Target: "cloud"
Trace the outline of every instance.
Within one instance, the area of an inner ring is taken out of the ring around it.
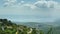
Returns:
[[[34,3],[34,5],[40,8],[55,8],[58,4],[58,2],[52,1],[38,1]]]
[[[4,6],[6,7],[7,6],[11,6],[15,4],[16,4],[17,0],[4,0]]]
[[[58,2],[51,0],[48,1],[44,0],[37,0],[36,2],[32,3],[25,3],[25,1],[16,2],[18,1],[16,0],[4,0],[4,7],[8,7],[7,8],[3,8],[1,9],[0,7],[0,12],[1,10],[0,15],[35,15],[37,19],[38,18],[40,18],[38,19],[43,18],[43,20],[41,19],[43,21],[48,21],[52,20],[53,22],[53,19],[58,18],[60,18],[60,4]],[[49,18],[47,20],[44,18]],[[50,18],[51,18],[51,19],[50,20]],[[39,21],[40,21],[40,20],[39,19]]]
[[[20,11],[24,10],[27,11],[31,10],[29,11],[35,12],[39,14],[39,13],[43,15],[46,14],[44,15],[49,15],[52,11],[53,13],[52,12],[53,16],[55,13],[58,15],[57,13],[60,11],[58,11],[60,8],[60,4],[58,2],[50,0],[49,1],[43,0],[36,1],[35,3],[25,3],[25,1],[20,1],[22,2],[17,3],[17,0],[4,0],[5,3],[4,4],[5,7],[8,7],[6,6],[11,7],[15,7],[23,9]]]
[[[22,7],[28,7],[32,9],[38,8],[34,5],[32,4],[23,4]]]
[[[18,0],[4,0],[4,2],[3,6],[6,7],[19,7],[21,6],[26,2],[22,1],[18,2]]]
[[[48,8],[46,9],[51,8],[55,8],[59,7],[60,4],[57,2],[50,0],[49,1],[43,0],[38,0],[34,3],[25,3],[25,1],[20,1],[18,4],[17,0],[5,0],[4,3],[5,1],[4,6],[5,7],[19,7],[24,6],[22,7],[26,6],[32,8],[30,9],[42,8]]]

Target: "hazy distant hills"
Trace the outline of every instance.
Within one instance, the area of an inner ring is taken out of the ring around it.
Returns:
[[[27,27],[37,28],[35,29],[39,30],[42,30],[46,33],[48,30],[50,26],[51,25],[43,24],[45,23],[33,22],[25,22],[23,23],[21,22],[17,24],[28,26]]]
[[[46,23],[40,22],[16,22],[17,24],[26,25],[24,26],[35,28],[39,30],[39,29],[44,31],[46,33],[49,29],[51,26],[53,28],[52,33],[55,34],[60,34],[60,20],[56,20],[55,22],[44,22]]]
[[[35,28],[44,27],[48,25],[46,24],[35,22],[27,22],[29,23],[24,23],[24,25],[29,26]]]
[[[48,22],[44,23],[34,22],[26,22],[24,23],[20,22],[21,25],[26,25],[24,26],[35,28],[39,30],[39,29],[44,31],[46,33],[49,29],[51,26],[53,28],[52,32],[54,33],[52,34],[59,34],[60,32],[60,26],[58,21],[58,23],[56,22],[50,22],[52,23]]]
[[[33,27],[37,26],[40,27],[52,26],[57,27],[55,26],[60,26],[60,22],[44,22],[46,23],[42,22],[15,22],[13,23],[24,25],[28,26]]]
[[[48,22],[44,23],[34,22],[14,22],[17,24],[24,25],[30,27],[36,28],[41,29],[39,28],[43,29],[47,28],[53,26],[51,27],[56,27],[60,26],[58,21],[58,23],[56,22]]]

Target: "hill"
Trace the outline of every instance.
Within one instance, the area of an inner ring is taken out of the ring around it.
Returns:
[[[18,22],[14,23],[9,20],[5,19],[0,19],[0,34],[59,34],[60,32],[60,26],[56,27],[51,26],[46,24],[34,22],[29,22],[21,24],[15,24]]]

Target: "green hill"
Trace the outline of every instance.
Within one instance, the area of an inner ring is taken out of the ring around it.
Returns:
[[[7,20],[7,19],[0,19],[0,34],[59,34],[60,33],[60,26],[59,27],[52,27],[52,26],[49,26],[45,24],[37,23],[36,22],[32,22],[31,23],[29,22],[29,23],[26,23],[22,25],[19,25],[19,24],[18,25],[12,22],[10,20]],[[39,28],[38,30],[37,28]],[[47,31],[45,31],[46,29]],[[44,28],[47,28],[47,29]],[[48,29],[48,30],[47,30]]]

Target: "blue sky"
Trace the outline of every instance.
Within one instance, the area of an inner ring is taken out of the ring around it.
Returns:
[[[5,18],[9,19],[13,21],[17,21],[28,22],[32,22],[30,21],[35,22],[53,22],[58,19],[60,19],[60,0],[0,0],[0,18]]]

